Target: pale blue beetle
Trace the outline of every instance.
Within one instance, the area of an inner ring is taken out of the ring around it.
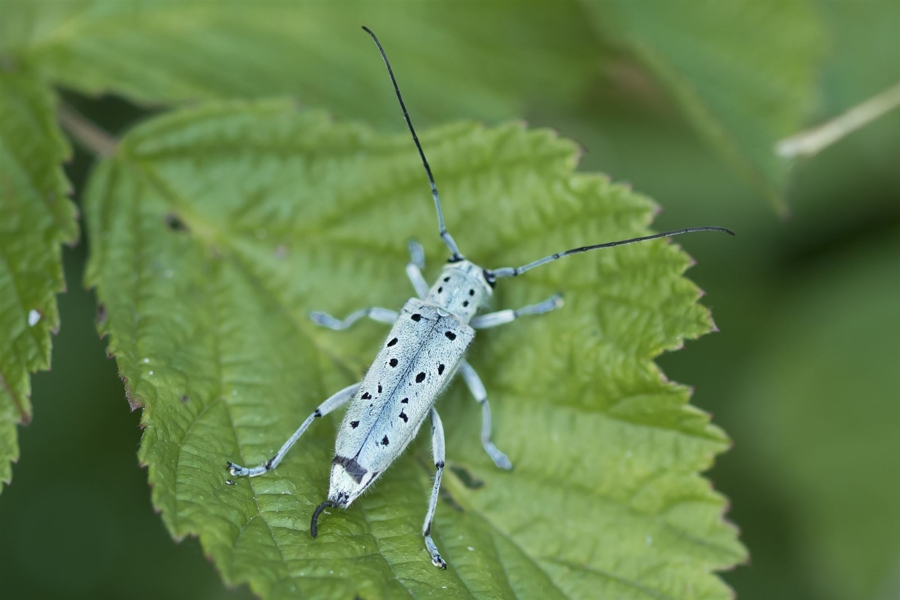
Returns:
[[[481,436],[483,446],[498,468],[512,469],[511,461],[491,442],[491,415],[485,388],[475,371],[463,358],[475,335],[475,331],[511,322],[521,316],[542,314],[563,305],[559,294],[533,306],[478,315],[479,310],[487,307],[497,278],[517,276],[533,268],[574,253],[699,231],[722,231],[735,235],[730,230],[718,227],[697,227],[572,249],[537,260],[522,267],[487,270],[463,258],[444,224],[441,204],[431,170],[415,132],[385,52],[373,31],[363,27],[375,42],[385,62],[406,121],[424,165],[430,183],[438,217],[439,233],[452,255],[437,281],[430,289],[423,276],[424,256],[419,244],[410,244],[412,259],[406,270],[419,297],[408,300],[400,313],[382,307],[358,310],[342,321],[322,312],[312,312],[312,321],[335,330],[346,329],[364,316],[393,326],[363,381],[341,390],[320,405],[270,460],[252,469],[228,462],[228,469],[234,476],[257,476],[274,469],[313,421],[352,401],[337,434],[328,498],[315,509],[309,532],[316,538],[318,517],[326,507],[346,508],[382,474],[414,438],[426,417],[431,416],[433,459],[437,470],[423,529],[425,544],[436,567],[447,568],[430,535],[445,462],[444,432],[434,404],[458,370],[484,413]]]

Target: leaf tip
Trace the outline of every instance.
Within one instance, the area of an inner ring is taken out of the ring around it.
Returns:
[[[124,385],[127,400],[131,410],[133,412],[139,409],[145,408],[145,404],[133,391],[127,376],[120,374],[120,378]],[[141,426],[142,430],[146,425],[142,422]]]

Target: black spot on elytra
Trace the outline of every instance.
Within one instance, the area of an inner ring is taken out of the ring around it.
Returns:
[[[387,435],[385,435],[381,441],[381,444],[385,446],[386,446],[389,444],[389,440]]]
[[[415,315],[414,313],[411,317],[412,320],[417,322],[421,320],[421,315],[417,313]]]
[[[442,289],[444,288],[440,287],[439,287],[437,291],[439,294],[442,293]]]
[[[359,423],[358,419],[357,421],[352,421],[350,422],[351,428],[357,428],[359,424]]]
[[[387,346],[389,347],[393,346],[398,342],[398,338],[394,338],[388,342]]]
[[[445,336],[451,341],[456,339],[456,334],[450,331],[446,331],[448,332],[445,332]]]
[[[403,398],[401,401],[401,403],[406,404],[408,404],[409,400],[408,398]]]
[[[408,422],[408,417],[405,413],[402,410],[399,416],[403,419],[404,422]]]
[[[472,296],[476,295],[475,294],[475,290],[474,289],[470,289],[469,291],[469,295]]]
[[[467,307],[469,305],[469,301],[467,300],[462,303],[463,307]]]
[[[416,383],[422,383],[425,379],[426,375],[424,372],[420,372],[416,377]]]
[[[438,368],[438,371],[439,375],[442,375],[445,369],[445,365],[444,364],[440,364]]]
[[[382,391],[382,387],[379,383],[377,387],[378,393],[381,393]]]
[[[389,362],[390,366],[392,367],[396,367],[398,363],[398,361],[396,358],[392,358]]]
[[[360,397],[363,399],[371,399],[371,397],[372,397],[370,393],[366,392]]]
[[[445,283],[450,281],[450,277],[449,276],[445,276],[447,277],[444,277],[443,282],[445,282]]]

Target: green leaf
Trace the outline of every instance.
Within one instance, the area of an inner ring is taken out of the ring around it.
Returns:
[[[813,104],[822,35],[808,0],[763,3],[752,0],[685,2],[526,2],[510,3],[388,2],[123,2],[100,0],[58,7],[59,2],[13,3],[6,13],[16,50],[53,82],[89,95],[113,91],[138,103],[167,104],[202,99],[261,98],[288,95],[345,117],[402,129],[371,39],[360,31],[360,24],[370,25],[384,40],[407,96],[417,98],[412,112],[421,124],[469,117],[493,122],[524,116],[547,115],[547,122],[558,127],[576,109],[589,114],[589,126],[602,122],[603,108],[598,106],[597,89],[630,90],[629,81],[601,80],[601,65],[626,50],[657,78],[694,126],[732,168],[779,209],[785,210],[783,194],[789,165],[773,153],[775,141],[801,130]]]
[[[0,482],[9,482],[11,478],[11,462],[18,459],[16,424],[29,422],[31,415],[29,373],[50,367],[51,333],[58,329],[59,323],[55,294],[64,289],[60,242],[75,243],[78,235],[75,206],[68,200],[69,186],[58,163],[69,156],[70,150],[57,128],[53,112],[55,99],[50,90],[35,81],[31,74],[9,62],[0,66]]]
[[[508,597],[730,598],[730,590],[712,573],[743,560],[746,553],[722,515],[726,502],[699,474],[729,442],[689,400],[689,388],[666,381],[652,359],[711,329],[696,286],[681,276],[691,260],[675,246],[662,241],[574,257],[497,285],[497,307],[517,307],[565,290],[565,309],[479,334],[470,357],[492,396],[496,442],[517,464],[512,473],[497,470],[479,444],[480,408],[458,384],[438,402],[448,435],[448,466],[433,532],[450,568],[441,572],[430,565],[420,533],[433,473],[426,436],[421,436],[372,491],[349,508],[322,518],[318,540],[308,534],[311,511],[326,495],[338,415],[315,423],[274,473],[227,486],[226,460],[255,465],[270,456],[324,397],[362,377],[387,330],[370,322],[340,333],[314,327],[306,315],[315,308],[341,315],[364,306],[398,307],[413,293],[404,273],[407,240],[415,235],[425,244],[434,277],[444,257],[422,166],[408,135],[380,135],[362,126],[332,123],[319,112],[297,112],[289,103],[211,104],[153,119],[125,136],[115,157],[102,161],[88,188],[86,214],[93,245],[86,282],[96,288],[106,316],[99,329],[109,337],[132,403],[144,407],[141,461],[148,465],[154,503],[175,538],[196,534],[228,583],[248,582],[263,597]],[[578,244],[645,234],[655,209],[653,202],[597,175],[576,174],[577,147],[546,130],[526,130],[517,123],[489,129],[464,123],[424,132],[421,137],[445,201],[446,221],[467,255],[488,267],[515,264]]]
[[[776,156],[773,149],[776,142],[802,128],[815,100],[817,60],[822,53],[823,34],[808,0],[787,0],[780,2],[761,2],[754,0],[730,0],[632,2],[625,0],[602,2],[585,0],[583,4],[593,15],[593,21],[600,31],[634,54],[666,89],[698,131],[722,154],[728,163],[783,213],[787,208],[782,194],[790,164]]]
[[[525,3],[515,11],[495,3],[465,6],[440,2],[335,2],[132,2],[102,1],[90,3],[26,53],[52,80],[66,87],[91,94],[113,91],[141,103],[173,103],[201,99],[254,98],[292,95],[309,105],[325,107],[339,114],[402,127],[391,93],[385,93],[385,77],[375,45],[359,26],[368,25],[381,36],[396,64],[405,91],[418,99],[416,113],[436,120],[468,116],[495,120],[522,114],[527,100],[572,104],[596,70],[596,43],[576,4]]]

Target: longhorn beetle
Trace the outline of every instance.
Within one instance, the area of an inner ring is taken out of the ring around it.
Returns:
[[[311,312],[310,317],[318,325],[342,331],[364,317],[393,326],[363,381],[342,389],[322,403],[271,458],[256,468],[247,468],[228,462],[226,466],[233,476],[258,476],[275,469],[313,421],[351,402],[336,437],[336,449],[332,464],[328,498],[314,510],[309,533],[316,538],[318,518],[326,507],[347,508],[381,475],[412,441],[428,415],[431,419],[432,447],[436,474],[423,528],[424,541],[433,565],[444,570],[446,565],[430,535],[445,463],[445,442],[441,420],[434,404],[458,371],[482,410],[481,445],[499,469],[512,469],[511,461],[491,442],[491,414],[485,388],[476,372],[463,357],[478,330],[509,323],[522,316],[542,314],[562,306],[562,298],[558,294],[540,303],[518,309],[476,314],[487,306],[498,278],[514,277],[539,266],[573,254],[698,231],[722,231],[734,236],[732,231],[719,227],[697,227],[571,249],[513,268],[485,269],[464,258],[445,226],[440,199],[430,167],[409,116],[387,56],[375,34],[364,25],[363,29],[372,37],[384,61],[404,117],[425,168],[436,210],[440,236],[451,254],[437,282],[429,288],[423,276],[424,256],[421,245],[410,243],[411,260],[405,269],[418,296],[407,301],[400,312],[378,307],[357,310],[341,321],[323,312]]]

